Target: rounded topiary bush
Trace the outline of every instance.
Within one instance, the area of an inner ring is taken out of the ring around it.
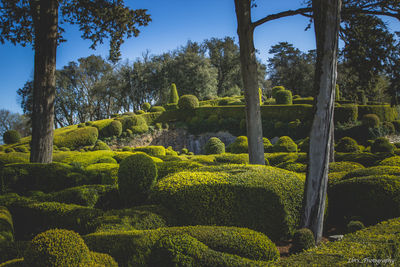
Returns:
[[[386,121],[382,123],[382,127],[386,133],[387,134],[394,134],[396,130],[395,131],[395,127],[393,123],[392,122],[388,122]]]
[[[207,142],[205,145],[204,150],[206,155],[214,154],[218,154],[225,153],[225,145],[219,138],[215,137],[211,137]]]
[[[145,147],[137,147],[133,149],[133,152],[143,152],[149,155],[150,156],[157,157],[161,156],[165,156],[166,154],[166,149],[162,146],[147,146]]]
[[[122,123],[120,121],[116,120],[115,120],[111,122],[107,127],[108,136],[114,136],[119,137],[122,133]]]
[[[244,153],[248,153],[248,141],[247,136],[240,136],[236,138],[234,142],[228,145],[227,150],[229,152],[237,154]]]
[[[276,94],[277,92],[282,90],[286,90],[284,86],[276,86],[271,89],[271,93],[272,97],[276,99]]]
[[[268,152],[269,150],[272,146],[272,145],[269,139],[264,137],[263,136],[263,140],[264,152]]]
[[[194,109],[198,107],[199,107],[199,102],[197,97],[193,95],[184,95],[179,98],[178,105],[179,109],[183,109],[188,110]]]
[[[151,106],[151,104],[147,102],[143,103],[141,106],[142,110],[146,111],[150,110]]]
[[[5,144],[11,144],[18,143],[20,141],[21,137],[18,131],[14,130],[7,130],[3,135],[3,140]]]
[[[380,122],[380,121],[379,117],[375,114],[365,114],[362,118],[362,125],[369,128],[374,128],[379,126]]]
[[[281,136],[283,137],[280,137],[276,144],[272,147],[272,151],[275,152],[297,152],[297,145],[290,137],[286,136]]]
[[[100,140],[97,140],[93,148],[92,147],[92,151],[105,150],[111,150],[109,146],[104,142]]]
[[[179,98],[177,90],[175,83],[172,83],[171,86],[170,93],[169,97],[168,104],[177,104],[179,100]]]
[[[345,137],[341,138],[336,146],[336,151],[339,152],[349,153],[354,152],[360,152],[360,149],[356,141],[353,139],[349,137]]]
[[[119,191],[121,198],[128,204],[133,204],[142,201],[146,199],[149,192],[156,182],[157,174],[157,169],[155,164],[151,157],[146,154],[142,152],[138,152],[128,157],[121,162],[118,172],[118,185]]]
[[[360,221],[350,221],[347,225],[347,231],[348,233],[352,233],[365,228],[364,224]]]
[[[162,112],[166,111],[164,107],[160,106],[154,106],[150,108],[149,112]]]
[[[291,105],[293,103],[292,100],[292,95],[291,91],[287,90],[280,90],[275,94],[276,104]]]
[[[378,137],[371,146],[371,152],[374,153],[380,152],[393,153],[394,149],[394,145],[390,143],[388,139],[384,137]]]
[[[79,266],[79,264],[88,261],[89,255],[89,250],[80,235],[73,231],[62,229],[52,229],[39,234],[34,237],[24,254],[24,261],[27,266],[38,267],[46,266],[47,267]]]
[[[311,248],[315,246],[315,243],[314,236],[311,230],[307,228],[303,228],[296,231],[295,232],[293,238],[292,247],[290,247],[290,253],[298,253]]]

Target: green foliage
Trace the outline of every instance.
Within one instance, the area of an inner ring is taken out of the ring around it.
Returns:
[[[24,255],[24,261],[27,266],[38,267],[48,266],[51,267],[77,266],[82,263],[88,260],[89,250],[81,237],[76,233],[72,231],[61,229],[54,229],[41,233],[34,237]]]
[[[338,161],[350,161],[359,163],[366,167],[369,167],[375,165],[382,160],[387,157],[390,157],[394,155],[392,154],[382,153],[378,153],[374,154],[366,152],[358,153],[343,153],[337,152],[339,153],[335,153],[335,160]]]
[[[400,177],[391,175],[379,174],[348,179],[344,179],[332,185],[328,191],[329,201],[328,213],[332,221],[342,222],[349,218],[355,217],[359,218],[364,222],[368,224],[373,224],[383,220],[400,216],[400,200],[398,197],[400,190]]]
[[[362,118],[362,125],[366,127],[371,128],[378,127],[380,125],[380,121],[379,117],[375,114],[364,114]]]
[[[279,253],[275,246],[268,237],[260,233],[244,228],[212,226],[187,226],[185,227],[174,227],[143,231],[130,231],[118,232],[96,233],[91,234],[84,237],[85,241],[92,250],[103,252],[107,252],[114,257],[121,266],[154,266],[158,266],[159,260],[166,260],[166,262],[162,262],[162,266],[171,266],[170,257],[184,261],[182,262],[177,262],[178,266],[183,266],[178,263],[192,262],[197,266],[265,266],[267,261],[276,261],[279,257]]]
[[[149,155],[150,156],[157,157],[161,156],[165,156],[166,154],[166,149],[162,146],[146,146],[144,147],[137,147],[133,149],[133,152],[143,152]]]
[[[275,143],[271,149],[274,152],[297,152],[297,145],[290,137],[286,136],[281,136],[283,137],[280,137],[276,144]]]
[[[353,104],[347,104],[345,105],[339,106],[335,106],[334,111],[334,122],[337,123],[344,123],[355,122],[358,118],[358,106]]]
[[[170,88],[170,92],[169,97],[168,104],[178,104],[179,98],[179,97],[175,83],[172,83]]]
[[[220,154],[225,153],[225,145],[219,138],[215,137],[211,137],[207,142],[205,145],[204,150],[206,155],[215,154]]]
[[[390,135],[394,134],[395,132],[395,128],[394,124],[390,122],[385,121],[382,123],[382,127],[385,132]]]
[[[60,152],[54,153],[53,157],[53,161],[56,162],[66,163],[72,165],[77,165],[81,167],[86,167],[90,165],[102,162],[106,162],[110,163],[114,162],[113,157],[117,158],[118,153],[108,150],[97,150],[99,151],[78,152],[74,151],[68,152]]]
[[[18,143],[20,141],[21,137],[20,133],[18,131],[14,130],[7,130],[9,131],[5,131],[3,135],[3,140],[5,144],[11,144]]]
[[[150,108],[149,112],[165,112],[166,110],[164,107],[160,106],[154,106]]]
[[[296,230],[293,236],[292,247],[290,247],[290,253],[297,253],[302,252],[311,248],[315,247],[315,242],[314,235],[310,229],[306,228],[301,228],[303,229]]]
[[[284,86],[276,86],[271,89],[272,93],[272,97],[275,98],[276,98],[276,93],[279,91],[286,90]]]
[[[379,163],[379,165],[386,166],[396,166],[400,167],[400,156],[392,156],[394,157],[390,157],[383,160]]]
[[[103,253],[94,252],[90,251],[88,257],[89,255],[89,259],[87,262],[81,263],[79,267],[96,267],[100,266],[113,267],[118,267],[118,265],[117,263],[110,255]]]
[[[93,148],[92,147],[92,151],[105,150],[111,150],[109,146],[104,142],[100,140],[97,140]]]
[[[154,185],[156,181],[157,173],[157,169],[151,157],[144,153],[139,152],[130,156],[125,159],[120,163],[120,167],[118,171],[118,186],[121,197],[121,199],[125,201],[126,204],[140,203],[146,199],[149,192]]]
[[[305,173],[307,169],[307,165],[301,163],[293,162],[283,162],[277,165],[276,166],[276,167],[290,171],[302,173]]]
[[[118,178],[118,174],[119,164],[113,163],[99,163],[88,165],[85,170],[87,174],[90,178],[88,180],[92,181],[97,184],[102,184],[113,185],[117,184]]]
[[[249,157],[248,153],[234,154],[226,153],[222,153],[224,154],[216,155],[215,158],[215,162],[229,164],[248,164],[249,162]],[[270,164],[265,164],[268,165]]]
[[[2,206],[0,206],[0,248],[1,250],[1,246],[5,244],[6,242],[10,242],[14,241],[14,237],[13,235],[14,229],[13,224],[12,217],[9,211],[6,207]]]
[[[293,104],[292,99],[292,95],[291,91],[287,90],[279,90],[279,91],[275,93],[276,104],[281,105],[291,105]]]
[[[143,103],[141,106],[142,110],[146,112],[150,110],[151,106],[151,104],[147,102]]]
[[[386,121],[393,121],[397,119],[398,119],[399,114],[397,112],[396,108],[389,105],[359,105],[358,107],[358,111],[359,121],[364,115],[369,114],[374,114],[378,116],[381,122]]]
[[[199,102],[196,96],[192,95],[184,95],[179,98],[178,105],[179,109],[188,110],[192,110],[199,107]]]
[[[271,166],[275,166],[281,163],[286,162],[294,162],[297,160],[298,160],[300,153],[285,153],[282,152],[278,153],[265,153],[264,155],[266,159],[270,162]],[[304,152],[303,155],[305,155]]]
[[[360,221],[351,221],[347,224],[346,229],[347,227],[347,233],[351,233],[361,230],[365,228],[364,224]]]
[[[281,261],[276,265],[281,266],[342,266],[351,264],[358,265],[369,265],[376,264],[372,262],[373,259],[380,260],[382,264],[390,264],[399,261],[398,246],[400,241],[398,233],[400,230],[399,218],[382,222],[378,224],[350,234],[346,234],[341,241],[331,242],[323,242],[317,247],[311,249],[304,253],[296,254],[286,258],[281,258]],[[372,261],[367,263],[366,258]],[[349,263],[350,258],[353,262]]]
[[[393,144],[391,144],[387,138],[383,137],[378,137],[371,146],[371,152],[374,153],[380,152],[393,153],[394,149],[395,148]]]
[[[71,149],[75,149],[81,147],[94,145],[98,137],[98,129],[94,127],[88,127],[72,129],[60,129],[60,131],[55,130],[54,135],[54,144],[58,147],[67,147]]]
[[[285,239],[292,234],[299,221],[299,217],[303,188],[304,179],[297,174],[276,168],[261,166],[229,165],[222,165],[213,167],[205,167],[195,172],[180,172],[166,177],[157,183],[151,196],[152,201],[163,204],[175,215],[180,224],[231,225],[253,229],[265,233],[273,240]],[[270,203],[267,206],[261,203]]]
[[[400,167],[398,166],[376,166],[372,167],[353,170],[348,172],[343,178],[344,179],[349,179],[359,177],[373,176],[386,175],[396,175],[400,176]]]
[[[112,137],[114,136],[119,137],[121,135],[122,131],[122,124],[121,122],[117,120],[113,120],[106,129],[107,129],[108,135],[106,136]]]
[[[350,153],[355,152],[360,152],[360,149],[356,141],[356,140],[353,139],[349,137],[344,137],[340,139],[338,143],[335,147],[335,150],[338,152]]]
[[[342,161],[340,162],[330,162],[329,165],[329,173],[338,172],[348,172],[359,169],[364,169],[364,167],[362,164],[354,162]]]
[[[267,152],[272,146],[272,145],[269,139],[264,137],[263,136],[263,140],[264,152]]]
[[[132,131],[133,134],[139,134],[144,133],[148,131],[148,125],[146,121],[142,116],[136,115],[131,116],[127,115],[129,116],[123,116],[118,119],[122,122],[122,127],[123,131],[128,131],[128,130]]]
[[[18,152],[13,152],[11,153],[0,153],[0,166],[3,165],[13,163],[28,163],[29,161],[29,154]]]
[[[248,143],[247,136],[238,136],[233,143],[229,144],[227,148],[227,152],[228,152],[236,154],[244,153],[248,153]]]

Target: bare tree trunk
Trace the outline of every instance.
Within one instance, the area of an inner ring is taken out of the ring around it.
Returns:
[[[245,89],[246,109],[246,119],[249,155],[249,160],[250,164],[258,164],[263,165],[265,164],[263,143],[262,136],[262,129],[259,98],[257,65],[253,37],[254,27],[251,21],[251,0],[235,0],[235,8],[238,24],[237,32],[239,37],[241,69],[243,84]]]
[[[39,18],[34,21],[35,26],[36,38],[34,42],[35,52],[34,84],[33,101],[32,126],[32,136],[30,162],[48,163],[52,161],[54,123],[55,76],[56,62],[56,54],[58,31],[58,1],[54,0],[41,0],[37,9],[34,7],[39,13]]]
[[[319,92],[316,105],[316,111],[314,118],[310,135],[309,164],[305,186],[302,222],[302,226],[310,229],[314,234],[317,245],[322,240],[323,223],[327,184],[327,179],[332,141],[332,133],[335,93],[337,62],[338,38],[340,20],[341,0],[313,0],[314,23],[317,46],[317,58],[315,78],[315,91]]]

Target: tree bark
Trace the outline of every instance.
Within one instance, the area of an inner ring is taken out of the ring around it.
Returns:
[[[30,6],[39,12],[39,16],[34,19],[34,27],[36,33],[34,43],[35,54],[34,61],[34,79],[33,102],[32,125],[32,134],[30,162],[48,163],[52,161],[54,122],[55,79],[56,61],[56,55],[58,31],[58,1],[54,0],[40,0],[37,10],[35,6]],[[37,1],[30,1],[32,3]]]
[[[315,79],[315,90],[318,94],[315,113],[310,136],[309,161],[306,183],[305,183],[302,226],[310,229],[314,233],[316,244],[320,243],[322,236],[328,173],[330,153],[331,149],[334,107],[337,64],[338,38],[340,20],[341,0],[312,0],[317,48],[317,57]]]
[[[251,21],[251,0],[235,0],[235,8],[238,24],[237,32],[239,37],[240,53],[241,69],[243,84],[245,89],[246,109],[246,122],[248,142],[249,158],[250,164],[258,164],[263,165],[265,164],[261,118],[259,98],[259,93],[257,66],[253,39],[254,27]]]

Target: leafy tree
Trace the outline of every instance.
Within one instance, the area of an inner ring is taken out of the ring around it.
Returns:
[[[144,9],[132,10],[125,6],[123,1],[100,0],[96,1],[62,0],[33,0],[29,1],[19,0],[0,0],[0,33],[0,42],[9,41],[14,44],[33,44],[35,55],[34,59],[35,63],[33,88],[32,125],[31,162],[39,162],[46,163],[52,160],[54,112],[55,85],[56,52],[58,44],[64,40],[62,36],[64,29],[59,25],[63,23],[78,24],[83,33],[82,38],[92,40],[91,48],[95,48],[98,42],[102,43],[105,38],[110,38],[110,59],[116,61],[120,56],[119,49],[124,39],[139,35],[138,26],[145,26],[151,19]]]

